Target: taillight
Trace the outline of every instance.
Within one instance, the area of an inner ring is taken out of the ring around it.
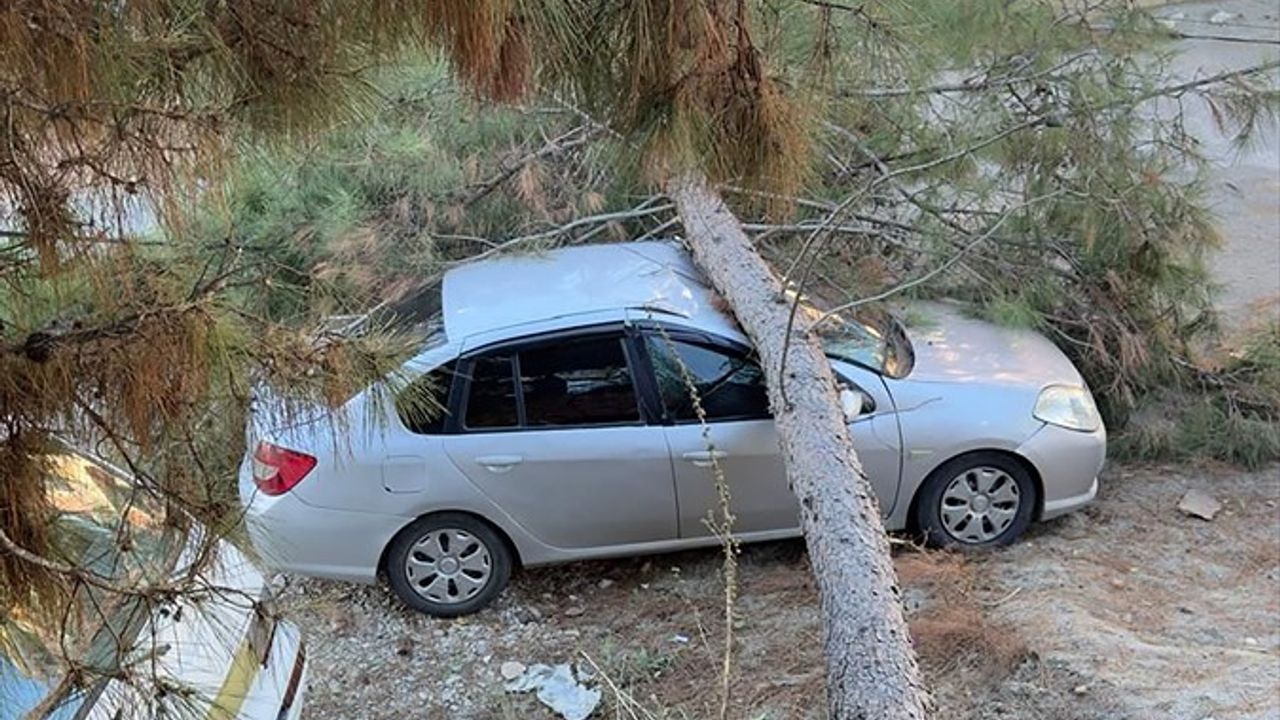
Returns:
[[[269,496],[278,496],[291,490],[314,468],[317,462],[315,457],[261,441],[253,454],[253,479],[260,491]]]

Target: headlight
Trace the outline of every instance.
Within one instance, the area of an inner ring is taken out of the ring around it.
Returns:
[[[1073,430],[1089,432],[1097,430],[1102,423],[1090,392],[1085,387],[1062,385],[1051,385],[1042,390],[1037,400],[1033,415],[1039,420]]]

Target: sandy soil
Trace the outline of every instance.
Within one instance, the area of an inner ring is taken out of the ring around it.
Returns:
[[[944,718],[1070,720],[1172,718],[1232,720],[1280,718],[1280,466],[1258,473],[1154,467],[1109,470],[1099,502],[1085,512],[1037,528],[1015,547],[978,557],[903,549],[896,556],[916,644]],[[444,622],[406,612],[385,590],[314,581],[297,582],[286,594],[287,605],[309,635],[312,669],[306,718],[552,718],[531,696],[503,693],[498,667],[505,661],[595,663],[607,679],[604,706],[596,717],[701,718],[714,716],[722,633],[718,553],[707,551],[621,561],[590,563],[523,572],[496,606],[470,618]],[[820,623],[802,544],[795,541],[743,548],[733,691],[733,718],[823,718]],[[1194,486],[1210,492],[1226,505],[1212,523],[1185,516],[1175,509],[1183,492]]]

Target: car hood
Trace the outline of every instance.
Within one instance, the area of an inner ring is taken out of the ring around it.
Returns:
[[[906,329],[915,353],[915,363],[907,379],[920,382],[979,382],[1033,387],[1037,389],[1050,384],[1084,384],[1080,374],[1070,360],[1044,336],[1029,330],[1007,328],[962,315],[959,307],[946,303],[922,303],[911,308],[922,319]]]

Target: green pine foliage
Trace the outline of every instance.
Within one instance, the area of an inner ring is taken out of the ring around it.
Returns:
[[[1036,329],[1052,338],[1079,364],[1099,398],[1121,452],[1147,458],[1209,457],[1253,464],[1277,457],[1268,444],[1236,452],[1231,443],[1260,433],[1218,432],[1219,442],[1142,442],[1152,431],[1143,408],[1170,391],[1212,407],[1222,426],[1272,427],[1280,407],[1273,401],[1230,402],[1229,394],[1252,395],[1256,376],[1222,371],[1207,360],[1222,341],[1205,260],[1218,241],[1201,201],[1201,159],[1177,122],[1156,121],[1146,108],[1176,80],[1164,76],[1159,30],[1127,8],[1110,16],[1108,34],[1051,4],[955,3],[881,3],[853,13],[794,3],[757,5],[757,41],[772,52],[770,70],[795,93],[816,130],[818,160],[803,188],[775,203],[753,186],[724,185],[745,220],[759,226],[760,248],[782,268],[814,266],[804,278],[810,289],[836,302],[892,288],[958,257],[953,267],[903,296],[965,298],[975,312],[1001,324]],[[507,250],[534,250],[554,243],[619,239],[641,236],[670,214],[631,220],[604,233],[553,231],[573,219],[631,207],[655,190],[643,161],[646,133],[625,141],[598,129],[590,142],[531,161],[472,204],[462,200],[510,164],[590,119],[565,106],[574,95],[536,97],[517,107],[489,106],[451,82],[439,64],[425,59],[382,74],[376,83],[382,104],[301,150],[276,148],[240,162],[228,188],[221,221],[244,244],[278,254],[284,295],[308,294],[344,312],[372,305],[418,286],[460,259],[490,252],[504,241],[550,233]],[[1228,95],[1242,135],[1274,109],[1274,101],[1245,76],[1218,87],[1177,91],[1215,102]],[[824,222],[855,227],[852,231],[810,236]],[[871,51],[883,62],[854,62]],[[1209,416],[1188,412],[1187,427]]]

